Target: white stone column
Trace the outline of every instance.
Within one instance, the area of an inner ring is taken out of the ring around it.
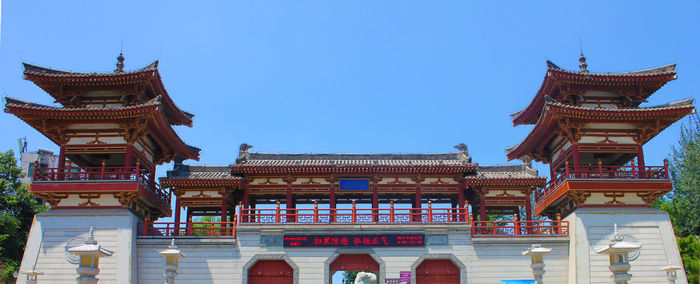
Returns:
[[[94,238],[93,229],[91,226],[87,239],[85,240],[85,244],[68,249],[69,252],[80,257],[79,267],[76,269],[78,276],[76,280],[78,284],[95,284],[99,280],[95,277],[99,272],[99,256],[111,256],[113,252],[105,249],[100,246]]]
[[[36,284],[38,281],[37,277],[39,276],[37,275],[43,275],[44,273],[36,270],[36,267],[33,267],[32,270],[24,271],[21,273],[27,275],[26,283],[29,284]]]
[[[532,247],[527,250],[522,252],[522,255],[531,257],[531,268],[533,273],[534,279],[537,284],[543,284],[543,276],[545,272],[544,268],[545,266],[543,260],[543,256],[544,256],[551,252],[552,248],[542,248],[540,244],[533,244]]]
[[[667,279],[670,284],[674,284],[676,279],[677,279],[677,270],[679,270],[682,268],[678,266],[673,266],[669,264],[669,265],[660,269],[661,270],[666,272]]]
[[[174,245],[174,239],[172,239],[170,245],[167,250],[161,251],[158,253],[165,259],[164,272],[165,284],[175,284],[175,279],[178,274],[179,267],[178,266],[179,258],[183,258],[186,256]]]
[[[625,241],[623,235],[618,233],[617,223],[614,226],[614,232],[610,239],[609,245],[595,250],[599,254],[605,254],[609,255],[610,264],[609,268],[612,273],[613,282],[617,284],[627,284],[633,275],[628,273],[631,267],[629,260],[629,253],[634,252],[640,249],[642,245],[641,243],[637,243]]]

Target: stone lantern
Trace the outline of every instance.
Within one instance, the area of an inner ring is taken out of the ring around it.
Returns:
[[[669,265],[660,269],[661,270],[666,272],[667,279],[669,283],[673,284],[677,278],[677,273],[676,271],[681,269],[681,267],[677,266],[673,266],[669,264]]]
[[[166,284],[173,284],[178,273],[179,268],[178,267],[178,260],[186,256],[176,247],[174,243],[174,239],[172,239],[170,245],[167,250],[161,251],[160,250],[159,255],[165,258],[164,275]]]
[[[642,245],[641,243],[632,242],[624,240],[624,236],[618,233],[617,224],[615,224],[613,236],[610,237],[610,241],[608,245],[595,251],[599,254],[605,254],[609,255],[610,264],[609,268],[613,275],[612,277],[615,284],[627,284],[633,275],[628,273],[631,267],[629,261],[629,254],[640,249]]]
[[[38,275],[42,275],[45,273],[36,270],[36,269],[35,265],[31,270],[24,271],[21,273],[27,275],[26,283],[29,284],[35,284],[39,281],[37,279]]]
[[[93,229],[91,226],[87,239],[85,240],[85,244],[68,249],[68,252],[78,256],[80,259],[78,268],[76,270],[79,276],[76,279],[78,284],[87,283],[93,284],[99,280],[95,277],[99,272],[99,257],[104,256],[111,256],[113,252],[105,249],[99,245],[94,238]]]
[[[532,247],[527,250],[522,252],[522,255],[531,257],[531,270],[532,268],[534,278],[537,284],[543,283],[543,275],[546,271],[544,269],[545,265],[543,261],[543,256],[544,256],[551,252],[552,248],[544,248],[539,244],[533,244]]]

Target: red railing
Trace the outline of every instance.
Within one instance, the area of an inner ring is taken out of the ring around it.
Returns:
[[[142,222],[138,224],[138,236],[159,236],[163,237],[182,236],[236,236],[236,222],[192,222],[188,223],[160,222]]]
[[[569,233],[568,228],[568,221],[474,221],[472,225],[472,237],[487,237],[491,238],[496,237],[501,237],[505,238],[512,237],[568,237]]]
[[[318,204],[309,209],[283,209],[278,203],[276,208],[266,209],[240,209],[239,224],[285,224],[289,223],[298,224],[379,224],[432,223],[468,223],[469,217],[467,208],[435,208],[429,203],[427,208],[394,208],[392,201],[389,208],[357,208],[353,201],[351,208],[343,209],[318,208]]]
[[[54,168],[35,168],[32,178],[32,182],[75,182],[98,181],[129,181],[138,182],[148,189],[160,200],[165,204],[169,206],[171,199],[170,191],[160,188],[159,184],[151,180],[151,173],[143,169],[138,170],[138,167],[76,167]]]
[[[596,179],[649,180],[665,180],[669,179],[668,166],[667,161],[664,159],[664,166],[650,166],[640,167],[633,164],[630,166],[605,166],[600,164],[593,166],[574,166],[566,164],[563,171],[558,172],[553,176],[545,187],[534,192],[534,199],[535,203],[539,203],[542,199],[558,188],[564,181],[578,179]]]

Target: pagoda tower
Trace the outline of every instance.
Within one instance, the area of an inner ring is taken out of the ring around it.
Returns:
[[[585,58],[581,53],[579,71],[565,70],[548,61],[544,81],[530,104],[523,110],[512,114],[513,125],[534,125],[533,129],[520,144],[508,149],[508,159],[530,159],[550,165],[550,181],[546,186],[534,193],[534,213],[554,218],[561,214],[571,225],[569,283],[607,283],[609,275],[590,268],[599,266],[604,267],[607,259],[595,254],[596,247],[604,244],[614,223],[620,224],[620,232],[645,243],[631,272],[640,275],[662,266],[669,261],[681,261],[668,215],[651,207],[652,202],[672,189],[667,162],[657,161],[660,166],[648,166],[644,159],[643,145],[668,126],[695,111],[691,99],[659,106],[639,107],[647,98],[676,77],[675,64],[640,71],[620,73],[590,73]]]
[[[168,95],[159,74],[157,61],[143,68],[133,71],[124,71],[124,57],[120,53],[114,73],[80,73],[55,70],[24,63],[24,78],[32,82],[51,95],[60,106],[48,106],[6,98],[5,111],[15,115],[40,132],[61,148],[57,168],[34,168],[29,191],[50,204],[50,210],[37,215],[29,237],[21,268],[31,268],[35,261],[58,263],[43,269],[48,274],[60,271],[67,263],[64,255],[68,254],[66,242],[93,226],[105,246],[115,251],[114,260],[105,260],[102,266],[103,276],[119,283],[133,282],[136,278],[136,223],[171,215],[171,193],[157,185],[155,177],[155,166],[178,159],[198,159],[199,149],[186,145],[172,128],[177,125],[191,126],[193,115],[179,109]]]

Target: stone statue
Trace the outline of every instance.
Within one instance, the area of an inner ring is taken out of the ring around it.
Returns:
[[[359,272],[356,276],[354,283],[355,284],[376,284],[377,282],[377,277],[374,273],[368,272]]]

